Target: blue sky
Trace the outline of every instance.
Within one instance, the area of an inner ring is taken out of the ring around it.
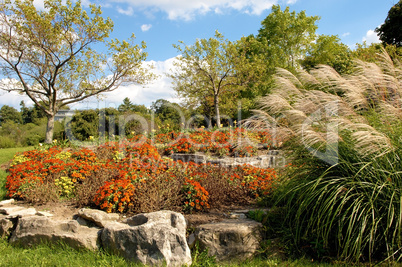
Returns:
[[[390,8],[399,1],[395,0],[102,0],[81,0],[84,5],[92,3],[102,6],[103,16],[112,18],[115,26],[111,38],[126,39],[133,33],[136,35],[138,42],[145,41],[147,45],[148,60],[155,65],[155,72],[162,76],[157,80],[145,88],[135,85],[120,88],[112,93],[107,94],[101,99],[94,99],[72,106],[73,109],[112,107],[117,107],[125,97],[129,97],[133,103],[149,106],[155,100],[162,98],[174,101],[179,101],[171,87],[170,80],[163,75],[171,69],[174,58],[179,53],[171,46],[180,40],[190,45],[198,38],[208,38],[214,35],[215,30],[219,31],[229,40],[237,40],[242,37],[257,33],[261,26],[261,22],[271,11],[271,5],[280,4],[283,10],[288,5],[291,11],[299,12],[305,9],[307,16],[320,16],[317,34],[338,35],[344,44],[354,48],[356,43],[368,42],[366,43],[379,42],[373,30],[384,22]],[[23,96],[0,92],[0,105],[9,105],[19,109],[19,104],[22,99],[29,105],[31,101]],[[43,5],[43,0],[34,0],[35,5],[39,8]]]

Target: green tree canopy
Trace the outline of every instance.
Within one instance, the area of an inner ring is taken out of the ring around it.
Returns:
[[[372,43],[368,46],[366,42],[364,42],[361,44],[357,43],[356,46],[355,50],[352,51],[352,54],[353,58],[369,62],[378,62],[379,58],[379,55],[383,53],[384,49],[390,57],[392,59],[397,62],[402,60],[402,47],[398,47],[395,45],[390,45],[378,43]]]
[[[282,11],[279,5],[272,6],[272,12],[262,21],[262,25],[256,38],[261,42],[260,52],[264,54],[267,67],[269,74],[273,74],[277,67],[293,70],[298,67],[298,62],[306,54],[316,37],[315,33],[317,28],[316,23],[320,18],[317,16],[307,16],[304,10],[299,13],[289,11],[289,7],[287,7]]]
[[[17,123],[22,123],[22,120],[21,113],[16,109],[7,105],[3,105],[0,109],[0,125],[8,121],[11,121]]]
[[[316,41],[311,45],[309,49],[308,54],[305,58],[301,60],[301,65],[308,70],[316,67],[317,65],[322,64],[328,65],[334,68],[337,72],[342,73],[346,73],[351,71],[352,66],[352,62],[351,51],[349,47],[341,42],[339,36],[329,35],[319,35]]]
[[[169,75],[173,80],[173,87],[180,97],[184,98],[188,105],[196,107],[202,106],[205,111],[211,112],[213,108],[217,126],[219,127],[221,123],[221,117],[220,110],[221,106],[227,103],[221,103],[222,97],[225,96],[225,101],[236,102],[238,93],[241,88],[245,88],[249,83],[258,81],[261,70],[258,64],[259,57],[253,53],[250,48],[250,44],[244,37],[236,42],[225,40],[222,34],[216,31],[215,36],[208,39],[199,39],[192,45],[188,46],[181,42],[174,46],[181,54],[175,63],[176,70]],[[248,56],[255,56],[252,61]]]
[[[143,84],[154,77],[143,66],[143,62],[146,58],[145,46],[144,42],[139,45],[134,44],[134,34],[127,42],[108,38],[114,27],[111,18],[103,19],[100,6],[91,5],[89,15],[83,8],[80,1],[44,0],[44,10],[36,10],[32,0],[5,0],[0,2],[0,22],[2,26],[0,33],[0,67],[5,78],[0,84],[0,89],[26,94],[33,102],[44,111],[48,119],[45,142],[50,143],[53,137],[54,119],[57,112],[62,106],[77,102],[102,93],[112,91],[123,85],[134,83]],[[93,49],[93,45],[103,45],[106,52],[98,52]]]
[[[124,112],[132,111],[132,110],[134,106],[134,105],[128,97],[127,97],[123,99],[123,103],[118,107],[119,112],[126,113]]]
[[[401,0],[396,4],[389,10],[388,15],[383,24],[375,29],[375,31],[379,36],[380,40],[384,43],[392,45],[396,45],[398,47],[402,46],[402,0]]]
[[[157,100],[151,104],[151,108],[162,122],[170,122],[179,125],[182,123],[182,110],[180,106],[176,103],[171,103],[170,101],[163,99],[159,99]]]

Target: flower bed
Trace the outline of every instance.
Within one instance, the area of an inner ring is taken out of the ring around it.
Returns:
[[[276,174],[273,169],[262,169],[246,165],[233,168],[218,168],[214,165],[176,162],[161,156],[151,140],[136,136],[132,139],[115,142],[109,142],[92,150],[85,148],[78,149],[53,147],[49,149],[27,151],[16,155],[10,167],[6,185],[7,190],[7,196],[40,203],[65,199],[75,202],[79,205],[95,206],[108,212],[148,212],[163,209],[169,209],[187,212],[204,211],[212,207],[217,207],[221,205],[244,204],[255,201],[258,197],[268,194]],[[229,146],[228,150],[231,151],[232,141],[237,136],[250,136],[268,141],[263,134],[248,133],[243,130],[236,130],[224,132],[211,132],[199,129],[182,139],[177,133],[156,136],[156,142],[164,141],[167,147],[174,147],[176,152],[213,151]],[[167,139],[176,136],[177,140]]]
[[[247,131],[242,128],[238,128],[219,131],[209,131],[201,128],[189,133],[179,135],[174,132],[156,135],[154,139],[156,144],[164,144],[164,151],[166,154],[179,153],[188,153],[201,152],[208,153],[219,156],[234,156],[243,157],[256,155],[257,151],[256,144],[263,144],[268,150],[271,144],[271,136],[268,131]]]

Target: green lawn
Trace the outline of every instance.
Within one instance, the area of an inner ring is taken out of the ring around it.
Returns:
[[[0,164],[3,164],[9,162],[17,152],[21,152],[33,149],[32,145],[31,147],[26,147],[10,148],[6,148],[0,149]]]
[[[69,266],[128,266],[141,266],[139,265],[131,264],[124,260],[123,258],[99,252],[95,252],[84,250],[77,251],[65,245],[43,245],[28,249],[11,245],[5,240],[0,239],[0,266]]]
[[[120,257],[100,252],[94,252],[86,250],[77,251],[65,245],[42,245],[27,249],[21,247],[9,245],[7,241],[0,239],[0,266],[82,266],[95,266],[100,267],[105,266],[144,266],[139,264],[128,262],[124,259]],[[257,267],[270,266],[286,266],[291,267],[306,266],[323,267],[334,265],[316,263],[309,260],[303,259],[287,261],[260,259],[256,259],[237,264],[215,264],[211,259],[204,256],[198,257],[193,257],[194,262],[192,267],[210,266],[247,267],[253,266]]]

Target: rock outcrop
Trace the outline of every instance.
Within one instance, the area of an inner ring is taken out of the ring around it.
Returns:
[[[85,209],[79,210],[72,220],[58,220],[52,217],[52,213],[44,212],[38,212],[33,208],[26,208],[14,205],[12,201],[1,201],[0,206],[0,238],[8,238],[10,243],[17,243],[27,247],[45,242],[52,243],[62,242],[74,248],[86,248],[92,250],[102,248],[110,253],[122,256],[129,260],[135,261],[148,265],[160,265],[177,266],[190,265],[192,261],[189,245],[193,246],[198,241],[201,249],[206,248],[210,256],[215,256],[218,261],[225,261],[237,259],[241,260],[252,257],[258,250],[261,239],[262,224],[245,218],[249,210],[240,210],[232,212],[227,218],[231,218],[224,221],[199,225],[186,241],[186,220],[182,214],[171,211],[161,211],[137,215],[120,222],[119,214],[110,214],[99,210]]]
[[[48,217],[42,216],[32,216],[26,217],[19,218],[16,228],[12,234],[10,239],[10,243],[15,243],[20,244],[23,246],[30,246],[47,242],[54,243],[60,241],[76,249],[85,248],[92,250],[97,250],[100,246],[100,239],[99,237],[101,229],[99,228],[92,228],[81,226],[76,220],[62,221],[53,220]]]
[[[165,263],[169,266],[181,266],[186,264],[190,265],[192,261],[191,258],[191,253],[186,241],[186,224],[184,216],[182,214],[170,211],[159,211],[150,213],[137,215],[128,219],[123,224],[118,222],[107,224],[102,232],[101,238],[105,250],[111,253],[120,255],[130,260],[138,261],[144,264],[151,265],[160,265]]]
[[[207,156],[200,154],[188,154],[176,153],[169,156],[175,161],[190,162],[194,162],[198,164],[204,163],[208,163],[221,166],[228,167],[234,167],[245,164],[251,165],[255,167],[264,168],[268,168],[283,167],[286,161],[283,155],[280,151],[276,150],[271,150],[273,151],[268,151],[266,155],[255,156],[251,157],[240,157],[212,158],[208,158]]]
[[[103,211],[99,210],[91,209],[87,209],[83,208],[78,211],[78,216],[86,220],[94,223],[95,224],[100,227],[104,227],[107,223],[119,220],[119,215],[116,213],[107,213]]]
[[[260,246],[261,236],[262,224],[252,220],[243,219],[239,220],[228,220],[220,222],[200,225],[196,227],[195,236],[196,243],[198,241],[202,249],[208,249],[208,256],[215,256],[217,261],[229,261],[235,259],[244,259],[251,258],[256,253]]]

